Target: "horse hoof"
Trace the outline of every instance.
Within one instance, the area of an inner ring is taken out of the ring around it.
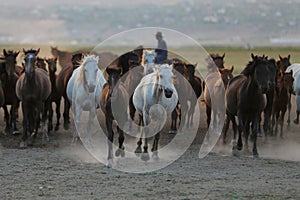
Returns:
[[[299,124],[299,120],[295,119],[294,122],[295,124]]]
[[[259,154],[258,153],[254,153],[253,156],[254,159],[258,159],[259,158]]]
[[[239,156],[239,152],[238,152],[237,148],[233,148],[232,150],[232,154],[234,157],[238,157]]]
[[[20,148],[24,149],[28,147],[27,142],[25,141],[21,141],[20,146]]]
[[[69,129],[69,124],[68,123],[64,123],[64,129],[67,130]]]
[[[112,159],[111,159],[109,159],[107,164],[106,167],[110,169],[111,167],[112,169],[113,161]]]
[[[141,147],[137,147],[135,151],[136,156],[139,157],[142,152],[142,151]]]
[[[158,152],[156,151],[157,152],[153,152],[152,157],[152,158],[154,161],[158,161],[159,159]]]
[[[123,156],[124,158],[125,154],[124,148],[120,148],[116,150],[115,155],[117,157],[119,157],[121,155],[122,158]]]
[[[142,153],[141,158],[143,161],[149,161],[150,159],[149,153]]]
[[[171,130],[170,129],[169,134],[176,134],[178,132],[175,130]]]
[[[59,126],[55,126],[55,131],[58,131],[59,130]]]

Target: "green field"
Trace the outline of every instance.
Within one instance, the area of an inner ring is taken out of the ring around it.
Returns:
[[[270,58],[274,58],[278,61],[280,55],[283,57],[289,54],[291,55],[291,63],[300,63],[300,47],[293,47],[289,48],[285,47],[263,47],[251,49],[247,49],[238,47],[203,47],[209,53],[217,53],[221,54],[225,53],[225,66],[228,67],[234,66],[235,68],[234,73],[236,74],[240,72],[248,62],[251,58],[251,53],[259,55],[265,54]],[[0,49],[22,50],[22,48],[28,49],[29,48],[41,48],[40,55],[42,57],[51,57],[50,49],[50,45],[30,45],[32,46],[26,45],[21,46],[17,45],[0,45]],[[193,62],[199,57],[199,52],[193,46],[192,48],[188,47],[179,48],[181,52],[185,52],[185,57],[188,61]],[[63,50],[74,51],[79,49],[83,49],[89,51],[94,48],[91,46],[78,46],[74,45],[72,46],[58,46],[59,49]],[[119,54],[124,51],[125,47],[115,48],[110,47],[104,50],[111,51],[115,53]],[[18,56],[18,63],[21,64],[22,56]],[[172,52],[170,54],[172,57]]]

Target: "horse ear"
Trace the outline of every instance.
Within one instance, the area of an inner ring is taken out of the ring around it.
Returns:
[[[283,58],[279,55],[280,60],[283,60]]]
[[[6,58],[7,54],[7,53],[5,49],[3,49],[3,54]]]
[[[36,52],[35,55],[37,56],[40,51],[40,47]]]
[[[22,49],[24,54],[26,54],[26,50],[24,48]]]
[[[19,55],[20,51],[18,51],[14,53],[14,56],[15,58]]]
[[[194,68],[196,68],[198,63],[196,63],[192,66],[194,66]]]
[[[231,72],[232,73],[234,69],[234,66],[232,66],[230,70]]]
[[[293,70],[290,71],[291,75],[293,75]]]
[[[222,56],[222,58],[223,60],[225,56],[225,52]]]
[[[288,56],[288,59],[290,59],[290,53]]]
[[[254,61],[255,57],[253,53],[252,54],[251,52],[251,57]]]

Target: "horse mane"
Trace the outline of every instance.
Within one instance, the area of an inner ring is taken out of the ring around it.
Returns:
[[[80,64],[79,75],[78,73],[77,80],[80,82],[85,82],[85,78],[84,73],[85,69],[85,65],[90,62],[94,62],[98,63],[98,58],[99,60],[98,56],[94,55],[87,55],[89,56],[85,56]]]
[[[248,77],[249,76],[253,74],[255,70],[255,66],[258,64],[256,63],[267,62],[267,57],[263,56],[262,57],[256,56],[252,56],[253,60],[248,63],[241,73],[242,74]]]

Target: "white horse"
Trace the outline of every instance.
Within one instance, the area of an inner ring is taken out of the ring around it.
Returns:
[[[289,72],[292,71],[293,73],[294,83],[293,87],[294,91],[293,91],[296,97],[296,119],[294,121],[295,124],[299,124],[300,106],[300,65],[299,63],[295,63],[295,64],[290,65],[286,70],[285,72]],[[291,107],[289,104],[288,109],[288,117],[290,120],[290,113]],[[290,102],[289,103],[290,105]]]
[[[154,72],[143,77],[141,81],[135,90],[133,96],[133,103],[139,114],[143,116],[143,120],[144,126],[141,137],[137,144],[139,144],[135,151],[136,155],[142,153],[141,147],[142,143],[142,137],[146,138],[145,139],[144,150],[141,158],[145,161],[149,160],[148,147],[147,140],[149,136],[155,135],[152,149],[153,155],[153,159],[158,159],[158,142],[160,134],[159,131],[161,127],[161,124],[157,124],[158,120],[151,119],[151,116],[156,116],[155,110],[162,110],[158,108],[164,108],[166,111],[161,113],[166,115],[165,116],[173,111],[177,104],[178,100],[178,95],[176,90],[173,84],[173,78],[172,65],[165,64],[156,66]],[[160,123],[164,123],[164,120],[159,120]],[[155,107],[151,109],[152,105]],[[151,135],[149,134],[152,129]],[[150,125],[150,121],[152,122]]]
[[[79,125],[81,121],[81,117],[82,111],[89,111],[89,117],[87,127],[88,138],[88,142],[90,142],[90,129],[92,125],[94,119],[96,115],[96,109],[99,107],[100,103],[98,98],[104,85],[106,81],[101,71],[98,66],[99,57],[94,55],[90,55],[88,56],[84,56],[82,64],[76,69],[74,71],[68,83],[67,88],[67,95],[72,105],[72,108],[74,115],[76,125]],[[78,140],[78,134],[77,129],[80,127],[76,127],[74,131],[73,138],[73,144]]]
[[[152,73],[154,71],[155,51],[153,50],[144,50],[143,52],[142,61],[142,65],[144,69],[144,75],[146,75]]]

